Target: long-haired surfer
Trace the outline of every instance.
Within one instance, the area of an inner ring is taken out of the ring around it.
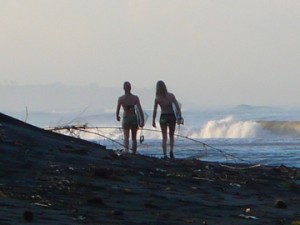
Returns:
[[[116,117],[117,121],[121,120],[120,116],[120,111],[121,105],[124,112],[123,113],[122,126],[124,134],[124,142],[125,152],[128,152],[129,146],[129,140],[130,132],[131,130],[132,147],[131,149],[135,155],[136,151],[137,153],[137,139],[136,141],[137,131],[139,126],[142,127],[144,126],[144,115],[139,98],[138,96],[132,94],[131,91],[131,86],[130,82],[126,81],[125,83],[124,81],[123,87],[125,94],[119,97],[118,99],[116,111]],[[137,109],[139,112],[139,120],[138,122],[138,117],[136,111]]]
[[[159,121],[162,133],[162,146],[164,158],[167,158],[167,148],[168,130],[169,128],[170,150],[170,158],[174,158],[174,135],[176,126],[176,122],[181,124],[183,120],[180,107],[176,98],[173,93],[168,92],[166,85],[163,81],[158,81],[156,85],[156,95],[154,103],[153,117],[153,121],[152,123],[153,127],[157,127],[156,126],[155,118],[156,119],[158,105],[160,106],[161,110],[160,120]]]

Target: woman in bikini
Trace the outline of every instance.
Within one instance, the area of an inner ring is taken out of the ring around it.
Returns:
[[[161,114],[160,119],[159,121],[162,133],[162,146],[164,157],[165,158],[167,158],[167,143],[168,135],[169,133],[170,145],[170,158],[174,158],[174,151],[173,153],[174,145],[174,136],[176,125],[176,121],[179,125],[183,121],[180,108],[174,94],[171,93],[167,91],[167,87],[163,81],[158,81],[156,87],[156,96],[154,104],[153,116],[153,120],[152,125],[156,128],[155,118],[156,119],[158,105],[160,106],[161,110]],[[176,107],[179,114],[179,116],[178,120],[177,120],[173,110],[172,104],[174,103]],[[168,130],[169,128],[169,132],[168,134]]]
[[[130,132],[131,130],[132,147],[131,149],[135,155],[137,151],[137,139],[136,141],[137,131],[139,126],[142,127],[144,126],[144,116],[142,108],[140,102],[139,97],[131,93],[131,86],[130,82],[126,81],[123,86],[123,87],[125,94],[119,97],[117,105],[116,113],[116,117],[117,121],[120,121],[121,119],[119,115],[121,106],[122,106],[124,112],[123,113],[122,126],[124,134],[124,140],[125,152],[128,152],[129,146],[129,140]],[[139,111],[140,113],[141,111],[141,117],[142,124],[138,124],[137,116],[135,111],[135,107],[137,107]]]

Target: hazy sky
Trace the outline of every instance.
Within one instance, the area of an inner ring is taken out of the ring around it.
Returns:
[[[184,101],[189,98],[200,105],[241,104],[272,105],[300,105],[300,0],[294,0],[0,0],[0,49],[0,84],[33,85],[59,83],[71,85],[83,85],[95,83],[102,87],[121,87],[124,80],[130,80],[135,88],[154,88],[156,81],[160,79],[165,81],[169,89]]]

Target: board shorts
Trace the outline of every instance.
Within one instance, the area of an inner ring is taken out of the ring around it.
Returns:
[[[133,116],[124,116],[123,119],[122,126],[124,129],[137,128],[138,128],[138,123],[137,116],[135,115],[131,115]]]
[[[166,114],[161,114],[160,119],[159,121],[161,125],[175,125],[176,123],[176,118],[174,114],[173,113],[170,113]]]

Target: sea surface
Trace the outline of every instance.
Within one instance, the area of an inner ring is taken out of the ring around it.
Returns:
[[[270,165],[282,165],[300,168],[300,108],[276,107],[258,106],[241,105],[233,107],[205,108],[198,110],[193,110],[183,109],[184,125],[177,126],[175,141],[175,157],[180,158],[195,158],[200,160],[221,162],[259,164]],[[119,150],[124,149],[123,145],[123,135],[120,122],[116,122],[114,109],[96,113],[86,112],[65,111],[57,112],[53,111],[43,112],[31,112],[29,115],[19,114],[12,115],[22,120],[42,128],[60,128],[74,126],[77,128],[71,132],[66,132],[66,134],[82,138],[105,145],[108,149]],[[138,153],[141,154],[156,157],[162,157],[161,140],[161,135],[160,130],[152,128],[152,113],[149,109],[146,113],[148,116],[145,127],[138,132]],[[141,137],[145,138],[143,142],[140,141]],[[84,127],[89,129],[82,129]]]

